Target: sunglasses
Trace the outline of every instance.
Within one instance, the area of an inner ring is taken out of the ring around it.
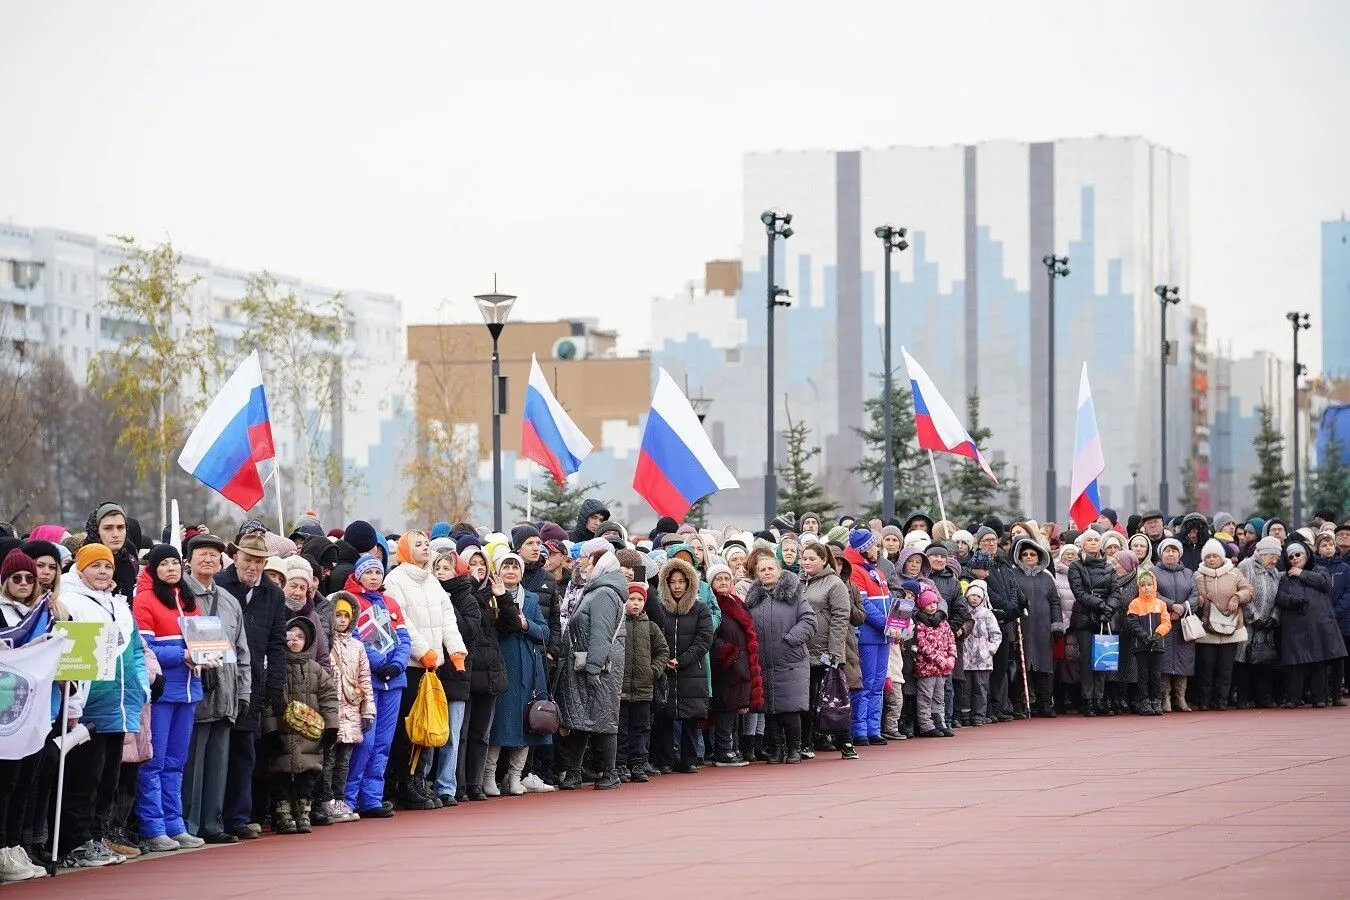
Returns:
[[[10,576],[10,580],[21,585],[34,583],[36,579],[34,576],[28,573],[15,573]]]

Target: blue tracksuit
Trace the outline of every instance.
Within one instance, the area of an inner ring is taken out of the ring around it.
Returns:
[[[376,707],[375,726],[353,750],[349,775],[345,790],[345,801],[355,810],[375,809],[382,805],[385,786],[385,772],[394,735],[397,727],[402,691],[407,684],[406,671],[411,652],[411,643],[402,612],[398,604],[381,593],[364,591],[350,578],[346,589],[358,597],[361,608],[358,612],[358,627],[362,620],[362,614],[373,608],[387,616],[397,638],[397,645],[387,652],[381,652],[369,636],[361,635],[371,667]],[[397,668],[397,674],[387,678],[376,675],[377,669],[387,664]]]

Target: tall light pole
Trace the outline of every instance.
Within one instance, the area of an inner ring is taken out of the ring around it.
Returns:
[[[492,430],[494,531],[501,533],[503,524],[502,493],[503,486],[501,454],[501,416],[506,410],[506,379],[501,376],[498,343],[516,296],[496,293],[496,280],[494,276],[494,292],[474,296],[492,339],[491,373],[492,385]]]
[[[1158,285],[1153,289],[1160,301],[1161,308],[1160,323],[1160,366],[1159,370],[1160,384],[1160,461],[1159,508],[1165,516],[1169,513],[1170,489],[1168,477],[1167,402],[1167,371],[1171,350],[1167,337],[1166,321],[1168,307],[1180,303],[1179,290],[1178,286]]]
[[[1046,268],[1049,280],[1048,303],[1047,311],[1048,315],[1047,370],[1048,388],[1047,415],[1047,454],[1045,522],[1055,522],[1057,490],[1057,476],[1055,464],[1055,367],[1055,284],[1057,279],[1067,277],[1070,273],[1068,266],[1069,258],[1046,255],[1042,261]]]
[[[1293,338],[1293,407],[1292,411],[1293,431],[1293,488],[1291,529],[1300,527],[1302,523],[1301,475],[1300,466],[1300,436],[1299,413],[1300,378],[1305,373],[1305,368],[1299,361],[1299,331],[1310,329],[1310,317],[1308,313],[1288,312],[1285,317],[1292,324]]]
[[[891,260],[892,252],[902,252],[910,246],[905,238],[908,229],[887,224],[875,228],[874,233],[883,243],[884,264],[883,268],[884,290],[884,308],[883,363],[884,375],[883,428],[884,436],[882,518],[887,522],[895,516],[892,409],[893,383],[892,361]]]
[[[778,306],[785,306],[789,303],[778,298],[788,296],[788,290],[775,285],[775,245],[778,238],[786,239],[792,236],[793,230],[789,227],[792,217],[790,213],[781,213],[775,210],[767,210],[761,214],[761,220],[765,226],[767,242],[766,283],[767,337],[767,450],[766,454],[764,511],[766,528],[776,515],[775,418],[775,311]]]

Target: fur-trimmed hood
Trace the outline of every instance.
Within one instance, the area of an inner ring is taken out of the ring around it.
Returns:
[[[700,578],[698,573],[690,563],[680,558],[670,558],[662,566],[659,574],[658,585],[661,604],[667,613],[678,615],[686,615],[693,609],[693,605],[698,601]],[[684,597],[677,605],[669,589],[669,578],[674,571],[682,572],[689,584]]]
[[[800,582],[798,576],[789,571],[783,571],[777,583],[770,593],[757,579],[752,583],[746,598],[745,604],[748,609],[752,609],[771,597],[778,602],[793,604],[797,602],[800,592]]]

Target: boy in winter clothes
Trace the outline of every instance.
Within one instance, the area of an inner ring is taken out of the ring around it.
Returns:
[[[386,818],[394,815],[393,803],[384,800],[385,772],[398,719],[403,688],[406,684],[406,671],[411,653],[411,641],[404,614],[398,603],[382,591],[384,567],[378,557],[363,554],[345,583],[345,591],[355,596],[358,602],[355,634],[363,643],[370,667],[376,706],[375,725],[353,752],[344,801],[362,817]]]
[[[1151,569],[1140,567],[1136,576],[1138,594],[1130,603],[1127,610],[1126,627],[1131,636],[1141,690],[1147,692],[1141,702],[1147,715],[1162,715],[1161,688],[1161,667],[1164,648],[1163,640],[1172,628],[1167,605],[1157,593],[1156,577]]]
[[[656,682],[662,681],[669,655],[669,648],[661,628],[649,619],[646,613],[647,589],[644,583],[630,583],[628,587],[625,608],[625,662],[620,694],[619,725],[616,765],[621,781],[647,782],[649,778],[645,770],[650,744],[652,701]]]
[[[354,748],[375,725],[376,707],[369,660],[363,645],[353,634],[359,600],[345,590],[333,595],[333,622],[330,652],[330,670],[336,686],[338,702],[338,741],[325,751],[322,778],[327,780],[332,798],[324,811],[333,822],[355,821],[360,818],[343,799]]]
[[[944,721],[945,707],[945,685],[955,666],[956,656],[955,638],[944,614],[940,609],[940,596],[934,587],[925,583],[921,589],[915,614],[916,630],[916,654],[915,670],[917,678],[918,725],[921,736],[932,737],[940,736],[951,737],[955,734]]]
[[[324,724],[319,740],[311,739],[285,726],[270,710],[263,716],[263,731],[269,759],[268,770],[273,777],[271,792],[274,799],[274,830],[279,834],[310,833],[311,802],[318,776],[322,771],[325,751],[336,743],[338,732],[338,700],[332,677],[313,659],[316,631],[313,621],[306,617],[298,616],[287,622],[285,688],[288,704],[298,702],[319,713]]]
[[[1002,641],[1002,632],[997,620],[988,606],[988,588],[983,580],[976,579],[967,586],[965,598],[971,610],[972,620],[969,633],[963,639],[963,651],[966,675],[961,705],[962,725],[982,726],[989,723],[988,712],[989,686],[995,654]]]

